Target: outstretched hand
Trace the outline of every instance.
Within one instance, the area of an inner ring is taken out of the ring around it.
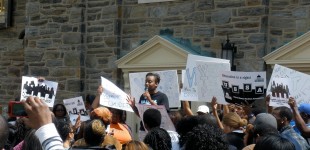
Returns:
[[[212,97],[211,105],[213,110],[216,110],[217,108],[217,98],[216,97]]]
[[[23,104],[26,112],[27,112],[28,116],[28,118],[22,118],[22,119],[26,125],[34,129],[38,129],[42,126],[47,124],[52,123],[52,119],[51,112],[49,109],[49,108],[42,100],[37,97],[35,97],[29,96],[26,101],[22,101]]]
[[[103,91],[104,90],[102,85],[99,85],[97,91],[97,95],[102,95]]]
[[[268,94],[265,99],[265,102],[266,106],[269,106],[270,102],[270,94]]]
[[[126,99],[129,105],[133,108],[135,105],[135,98],[130,95],[127,95],[127,99]]]
[[[292,97],[290,97],[288,102],[289,106],[293,109],[293,108],[297,107],[297,105],[295,99]]]

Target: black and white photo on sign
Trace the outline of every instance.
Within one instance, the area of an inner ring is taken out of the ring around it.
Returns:
[[[81,117],[81,121],[85,121],[90,119],[89,114],[86,110],[82,96],[81,96],[79,97],[78,97],[66,99],[63,100],[65,106],[68,114],[70,118],[71,123],[74,124],[75,124],[77,118],[80,113]]]
[[[223,71],[221,75],[222,85],[223,94],[226,101],[226,102],[235,104],[246,105],[252,104],[255,100],[262,100],[264,97],[265,92],[266,94],[266,73],[264,72],[247,72],[227,71]]]
[[[309,75],[277,64],[274,67],[268,86],[267,90],[271,96],[270,106],[288,106],[283,99],[288,96],[293,97],[294,97],[298,105],[302,103],[310,103],[310,77]],[[272,97],[278,101],[274,101],[276,103],[273,103],[273,98]]]
[[[56,95],[58,84],[59,83],[45,80],[41,82],[37,79],[39,78],[23,76],[22,78],[21,93],[21,100],[25,100],[26,99],[30,96],[35,96],[45,101],[45,102],[49,107],[53,107]]]

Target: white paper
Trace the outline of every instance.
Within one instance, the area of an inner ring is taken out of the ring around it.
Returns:
[[[224,97],[221,85],[222,85],[221,79],[221,75],[222,71],[230,71],[230,64],[228,63],[205,62],[203,61],[196,61],[197,75],[197,83],[198,95],[199,101],[211,102],[213,96],[217,98],[217,102],[220,104],[227,104]]]
[[[109,107],[127,111],[133,112],[132,108],[131,107],[128,103],[126,99],[127,99],[127,94],[119,88],[114,84],[108,80],[103,77],[101,77],[101,84],[103,88],[103,92],[101,96],[100,97],[100,103],[101,105]]]
[[[275,83],[280,83],[284,80],[288,80],[283,83],[288,85],[289,92],[289,96],[290,96],[294,97],[298,105],[302,103],[310,103],[310,76],[307,74],[302,73],[292,69],[279,65],[276,64],[274,67],[267,89],[268,93],[271,93],[271,89],[273,81],[275,81]],[[288,106],[285,104],[282,105],[276,104],[271,101],[271,106]]]
[[[151,73],[158,73],[161,79],[159,84],[158,85],[157,90],[167,95],[169,103],[169,107],[180,107],[179,92],[179,88],[177,71],[175,70],[169,70],[165,71],[154,71]],[[130,84],[131,95],[136,98],[136,103],[138,103],[141,95],[146,91],[144,91],[145,87],[145,77],[148,72],[141,72],[137,73],[131,73],[129,74]]]
[[[198,94],[198,89],[197,85],[198,85],[197,77],[197,73],[198,71],[196,65],[196,61],[214,62],[223,63],[230,63],[229,60],[215,58],[209,57],[200,56],[189,54],[188,55],[186,69],[184,77],[183,87],[181,91],[180,98],[180,100],[193,101],[199,101]]]
[[[39,82],[38,79],[39,78],[23,76],[22,77],[21,93],[20,100],[25,100],[30,96],[34,96],[38,97],[44,101],[48,106],[49,107],[53,107],[56,95],[58,84],[57,82],[47,81],[49,80],[44,80],[43,82]]]
[[[222,78],[222,84],[223,94],[225,98],[226,102],[235,104],[244,105],[248,105],[252,103],[256,100],[263,100],[266,92],[266,72],[246,72],[228,71],[224,71],[221,76]]]
[[[80,120],[82,121],[86,121],[90,119],[88,112],[86,110],[82,96],[81,96],[79,97],[78,97],[66,99],[63,100],[64,105],[66,108],[68,114],[70,118],[71,123],[74,125],[79,114],[81,115]]]

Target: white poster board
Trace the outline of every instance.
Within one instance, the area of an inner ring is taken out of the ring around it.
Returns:
[[[179,94],[179,88],[177,71],[175,70],[169,70],[165,71],[154,71],[151,73],[158,73],[161,79],[159,84],[158,85],[157,90],[167,95],[169,103],[169,107],[180,107]],[[136,98],[136,103],[138,103],[141,95],[146,91],[144,91],[145,87],[145,80],[146,74],[149,72],[140,72],[138,73],[131,73],[129,74],[130,86],[131,95]]]
[[[82,96],[78,97],[66,99],[63,100],[64,105],[66,108],[68,114],[70,118],[71,123],[74,125],[79,114],[80,114],[81,117],[80,118],[81,121],[86,121],[90,119],[88,112],[86,110]]]
[[[227,104],[224,97],[221,85],[222,85],[221,75],[222,71],[230,71],[230,64],[228,63],[205,62],[203,62],[205,61],[196,61],[197,75],[197,79],[198,97],[199,101],[211,102],[213,96],[217,98],[217,102],[220,104]]]
[[[133,112],[132,108],[131,107],[128,103],[126,99],[127,99],[127,94],[119,88],[114,84],[108,80],[103,77],[101,77],[101,84],[103,88],[103,92],[101,96],[100,94],[100,105],[127,111]]]
[[[266,72],[246,72],[228,71],[224,71],[221,76],[222,78],[222,86],[223,92],[226,102],[236,104],[243,105],[247,105],[251,104],[256,100],[263,100],[265,96],[266,90]]]
[[[288,106],[286,103],[288,102],[287,95],[295,98],[296,101],[298,105],[302,103],[310,103],[310,76],[307,74],[302,73],[292,69],[279,65],[276,64],[274,67],[268,86],[267,90],[267,94],[270,94],[271,98],[270,103],[271,106]],[[281,96],[276,96],[277,94],[276,93]],[[281,98],[276,98],[279,97]],[[285,99],[287,100],[282,100]]]
[[[183,87],[181,91],[180,98],[180,100],[193,101],[197,101],[199,100],[198,95],[198,90],[197,73],[198,71],[196,65],[196,61],[214,62],[223,63],[228,63],[230,64],[229,60],[214,58],[210,57],[200,56],[189,54],[188,55],[186,69],[184,77]]]
[[[160,127],[167,130],[174,131],[175,131],[175,129],[174,125],[171,120],[169,116],[165,107],[166,106],[160,105],[150,105],[136,104],[136,106],[138,110],[140,118],[143,118],[143,114],[146,110],[151,108],[159,110],[159,113],[160,111],[162,117],[161,122],[161,123]],[[144,126],[145,126],[143,120],[142,121]]]
[[[56,95],[58,84],[57,82],[54,82],[46,80],[39,82],[38,78],[32,77],[22,76],[21,94],[20,99],[21,100],[26,100],[29,96],[33,96],[38,97],[45,102],[48,106],[49,107],[53,107]]]

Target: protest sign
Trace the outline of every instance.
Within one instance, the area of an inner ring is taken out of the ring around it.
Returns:
[[[267,94],[270,94],[270,106],[276,106],[274,107],[285,106],[289,107],[288,106],[287,102],[289,97],[294,97],[298,105],[302,103],[310,103],[310,76],[292,69],[279,65],[276,64],[274,67],[268,86],[267,90]]]
[[[215,58],[209,57],[200,56],[189,54],[188,55],[186,67],[186,68],[183,85],[180,96],[180,100],[197,101],[199,100],[198,95],[198,90],[197,83],[198,85],[197,78],[197,73],[198,71],[196,65],[196,61],[214,62],[223,63],[230,63],[229,60]]]
[[[222,81],[222,86],[223,92],[226,102],[236,104],[243,105],[247,105],[251,104],[256,100],[263,100],[266,92],[266,72],[243,72],[229,71],[225,71],[221,73]]]
[[[168,98],[169,103],[169,107],[180,107],[179,94],[179,88],[177,72],[176,70],[168,70],[166,71],[154,71],[151,73],[155,73],[159,74],[160,78],[160,82],[158,85],[157,90],[162,92],[166,94]],[[131,95],[135,97],[137,104],[139,101],[140,97],[145,91],[145,82],[146,74],[149,72],[140,72],[138,73],[130,73],[129,75],[130,85]]]
[[[223,92],[221,86],[222,84],[221,79],[221,75],[222,71],[230,71],[230,64],[228,63],[205,62],[203,61],[196,61],[197,75],[197,81],[198,97],[199,101],[202,101],[211,102],[213,96],[217,98],[217,102],[220,104],[227,104],[224,98]]]
[[[33,96],[38,97],[45,102],[48,106],[49,107],[53,107],[56,95],[58,84],[59,83],[45,80],[41,82],[37,79],[39,78],[32,77],[22,76],[21,95],[21,99],[19,100],[26,100],[29,96]]]
[[[126,99],[127,99],[127,94],[116,86],[116,85],[111,82],[103,77],[101,77],[101,84],[103,88],[103,92],[100,96],[100,103],[101,105],[109,107],[127,111],[133,112],[132,108],[131,107],[128,103]]]
[[[143,114],[147,109],[151,109],[150,108],[159,110],[159,111],[161,114],[162,120],[161,118],[161,123],[160,127],[167,130],[174,131],[175,131],[175,128],[169,116],[165,107],[166,106],[160,105],[150,105],[136,104],[137,110],[138,108],[139,116],[141,116],[141,118],[143,118]],[[142,119],[143,124],[144,126],[144,123]]]
[[[70,118],[71,123],[74,125],[79,114],[80,114],[81,117],[80,118],[81,121],[86,121],[90,119],[88,112],[86,110],[83,100],[82,96],[78,97],[66,99],[63,100],[64,105],[66,108],[68,114]]]

